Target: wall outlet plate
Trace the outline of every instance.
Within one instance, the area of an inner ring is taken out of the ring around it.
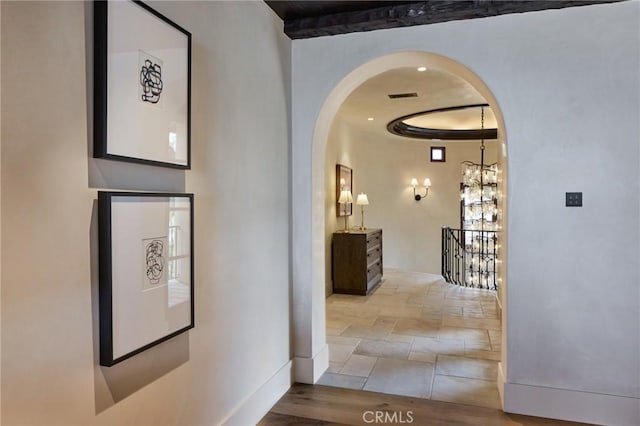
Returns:
[[[582,192],[566,192],[566,207],[582,207]]]

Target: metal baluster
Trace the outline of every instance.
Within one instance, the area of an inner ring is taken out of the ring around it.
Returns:
[[[442,226],[441,231],[441,274],[445,279],[446,281],[446,276],[445,272],[446,270],[445,259],[446,254],[445,251],[445,236],[446,228]]]
[[[496,275],[497,269],[496,265],[497,253],[497,233],[494,232],[493,235],[493,290],[497,290],[497,279]]]

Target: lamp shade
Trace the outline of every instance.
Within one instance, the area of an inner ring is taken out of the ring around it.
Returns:
[[[415,188],[418,184],[418,182],[416,178],[412,178],[411,182],[411,186],[413,186]]]
[[[428,188],[431,187],[431,182],[429,178],[425,178],[424,182],[424,186]]]
[[[369,203],[367,195],[363,193],[359,193],[361,194],[358,194],[356,202],[357,205],[369,205]]]
[[[351,192],[348,190],[345,190],[341,191],[338,203],[343,204],[353,203],[353,198]]]

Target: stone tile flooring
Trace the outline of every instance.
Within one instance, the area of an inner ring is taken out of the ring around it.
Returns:
[[[500,359],[501,330],[493,292],[464,288],[448,284],[438,275],[386,269],[383,283],[369,297],[333,294],[326,301],[327,340],[329,345],[330,367],[317,383],[331,386],[364,390],[496,408],[501,408],[497,387],[497,364]]]

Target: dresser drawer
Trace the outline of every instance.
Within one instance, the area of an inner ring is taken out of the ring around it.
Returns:
[[[367,293],[377,286],[381,282],[382,278],[382,266],[380,261],[373,267],[368,269],[367,278]]]
[[[372,247],[367,250],[367,264],[369,264],[372,262],[380,259],[382,254],[382,249],[381,245],[377,245]]]
[[[367,244],[367,249],[369,249],[377,245],[381,245],[382,239],[382,232],[380,231],[376,231],[378,232],[372,233],[367,235],[367,240],[366,238]]]
[[[382,267],[382,263],[380,259],[378,257],[378,259],[371,263],[367,265],[367,282],[368,282],[377,275],[381,275]]]

